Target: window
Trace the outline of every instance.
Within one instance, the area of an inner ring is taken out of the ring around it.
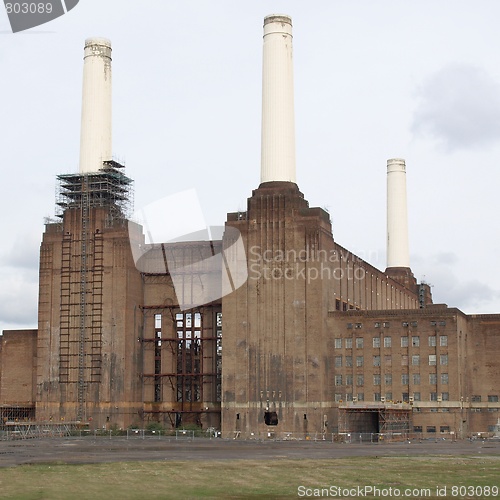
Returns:
[[[432,347],[436,346],[436,337],[435,335],[433,336],[429,336],[428,339],[428,344],[431,348]]]
[[[427,429],[427,433],[435,433],[436,431],[436,427],[434,426],[427,426],[426,431]]]
[[[449,393],[447,392],[442,392],[441,397],[443,402],[444,401],[449,401]]]
[[[355,326],[356,329],[361,329],[362,327],[362,323],[356,323]]]
[[[430,401],[437,401],[437,392],[431,392],[430,395]]]
[[[402,395],[402,401],[405,402],[409,402],[409,393],[407,392],[403,392]]]
[[[405,327],[409,327],[409,323],[407,322],[402,322],[402,326]]]
[[[434,354],[430,355],[429,356],[429,366],[435,366],[437,363],[437,356]]]
[[[358,401],[364,401],[364,393],[358,393],[357,395]]]
[[[420,363],[420,356],[418,355],[412,355],[412,365],[414,366],[418,366]]]
[[[341,386],[342,384],[342,375],[335,375],[335,385],[337,386]]]
[[[401,365],[404,366],[408,366],[409,360],[408,355],[402,355],[401,358]]]
[[[381,401],[381,394],[379,393],[374,393],[374,401]]]
[[[345,356],[345,366],[348,367],[352,367],[353,365],[353,357],[351,356]]]
[[[364,364],[364,357],[362,356],[356,356],[356,366],[358,367],[362,367]]]
[[[385,395],[386,402],[387,401],[392,401],[393,397],[392,396],[392,392],[387,392]]]
[[[401,384],[404,385],[408,385],[409,383],[409,375],[407,374],[402,374],[401,377]]]
[[[376,348],[380,348],[380,337],[373,337],[373,347]]]
[[[336,299],[335,302],[335,307],[337,311],[340,311],[341,309],[341,303],[340,299]]]
[[[439,326],[446,326],[446,321],[440,321],[439,324]]]
[[[377,374],[373,375],[373,385],[375,385],[376,386],[381,384],[381,376],[380,374]]]
[[[359,386],[363,386],[364,384],[364,375],[357,375],[356,385]]]
[[[386,385],[392,385],[392,374],[385,374],[384,380]]]
[[[357,337],[356,340],[356,348],[363,348],[364,342],[363,343],[363,338],[361,337]]]
[[[449,378],[448,373],[442,373],[441,376],[441,384],[446,385],[449,383]]]
[[[388,328],[390,327],[390,323],[388,322],[384,322],[383,325],[384,328]]]
[[[401,347],[408,347],[409,343],[408,341],[409,341],[408,337],[407,336],[403,336],[402,338],[401,336]]]
[[[342,402],[342,396],[341,394],[337,394],[336,392],[335,397],[335,402]]]
[[[437,382],[437,375],[435,373],[431,373],[430,375],[429,373],[429,382],[431,385],[435,385]]]
[[[346,375],[346,382],[345,382],[347,386],[352,386],[353,384],[353,376],[351,375]]]
[[[380,366],[381,364],[381,357],[378,355],[374,356],[373,357],[373,366]]]
[[[422,433],[423,431],[422,426],[413,426],[413,432],[418,433]]]
[[[432,326],[437,326],[437,322],[435,321],[431,321],[430,324]]]
[[[488,402],[499,402],[499,396],[497,395],[488,395]]]
[[[392,366],[392,357],[391,355],[387,355],[385,356],[384,357],[384,362],[386,366]]]
[[[410,323],[412,328],[413,326],[414,328],[418,326],[418,323],[415,321],[413,321]]]
[[[471,402],[481,402],[481,396],[479,395],[472,395],[471,398]]]
[[[352,347],[352,338],[346,338],[345,341],[345,348],[347,349],[351,349]]]
[[[414,373],[412,377],[413,383],[415,385],[420,385],[421,378],[419,373]]]
[[[414,392],[413,395],[414,393],[413,398],[414,396],[414,401],[421,401],[421,393],[419,392]]]
[[[337,349],[342,348],[342,339],[340,338],[335,338],[335,348]]]
[[[443,335],[441,336],[440,337],[440,346],[447,346],[448,344],[448,337],[447,335]]]
[[[353,401],[353,397],[352,393],[347,393],[346,396],[346,401]]]
[[[420,343],[420,339],[419,336],[412,336],[412,346],[415,347],[419,347]]]
[[[353,328],[353,324],[351,323],[347,323],[347,329],[351,329]]]
[[[392,344],[391,337],[386,337],[388,336],[384,337],[384,347],[389,348],[387,347],[391,347]]]
[[[335,356],[334,360],[335,364],[335,367],[342,367],[342,357],[340,354],[339,356]]]
[[[446,354],[442,355],[440,355],[440,365],[448,365],[448,355]]]

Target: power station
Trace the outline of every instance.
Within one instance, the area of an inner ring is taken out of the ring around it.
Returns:
[[[85,41],[80,159],[79,172],[59,175],[58,220],[46,224],[40,254],[38,330],[4,331],[0,344],[0,426],[14,421],[47,422],[80,422],[92,428],[124,428],[158,422],[168,429],[190,424],[220,430],[223,437],[246,438],[290,433],[306,439],[312,433],[391,432],[405,435],[466,437],[476,432],[493,432],[500,413],[500,314],[467,315],[455,308],[433,303],[429,285],[416,281],[410,266],[408,235],[405,159],[396,158],[387,160],[387,269],[380,271],[334,241],[329,213],[310,206],[296,182],[292,23],[288,15],[269,15],[264,20],[262,111],[261,184],[251,192],[246,211],[228,213],[223,235],[203,239],[186,237],[183,241],[148,242],[143,226],[131,220],[133,183],[122,165],[112,159],[111,134],[111,42],[96,37]]]

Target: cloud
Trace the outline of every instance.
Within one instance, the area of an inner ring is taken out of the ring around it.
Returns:
[[[454,253],[448,252],[441,252],[426,257],[423,261],[426,262],[426,271],[431,278],[429,281],[424,276],[422,281],[427,281],[432,287],[433,299],[434,303],[445,303],[452,307],[456,307],[468,314],[494,312],[497,307],[498,300],[500,299],[500,291],[476,279],[461,279],[456,273],[458,258]]]
[[[3,268],[0,273],[0,329],[16,327],[17,328],[36,327],[37,321],[38,283],[36,279],[34,281],[32,273],[26,270],[21,270],[17,268]]]
[[[500,85],[484,70],[471,65],[461,64],[454,64],[446,67],[435,73],[424,82],[418,90],[419,103],[415,111],[411,128],[412,132],[416,135],[433,137],[447,151],[452,151],[488,145],[500,139]]]

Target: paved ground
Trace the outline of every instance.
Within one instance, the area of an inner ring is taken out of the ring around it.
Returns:
[[[186,460],[278,459],[286,458],[295,459],[309,458],[318,459],[360,456],[470,455],[496,455],[500,458],[500,441],[436,441],[428,441],[404,443],[346,444],[307,441],[263,442],[214,439],[175,440],[175,438],[138,438],[128,439],[119,437],[107,438],[84,437],[86,438],[65,438],[37,439],[0,442],[0,467],[4,467],[27,464],[55,462],[72,463],[100,463],[104,462]]]

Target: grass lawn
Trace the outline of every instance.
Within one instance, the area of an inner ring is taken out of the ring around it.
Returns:
[[[67,500],[189,499],[310,498],[324,497],[337,498],[362,498],[357,488],[373,487],[382,490],[377,494],[369,494],[368,498],[396,498],[395,488],[400,491],[400,497],[405,496],[405,490],[430,489],[430,493],[411,490],[406,498],[436,498],[436,488],[446,488],[446,498],[500,498],[498,490],[487,489],[500,486],[500,457],[450,457],[427,456],[423,457],[389,457],[351,458],[320,460],[297,460],[283,459],[268,461],[246,460],[201,462],[137,462],[77,465],[57,464],[29,465],[0,469],[0,498],[26,500],[36,499]],[[452,490],[452,486],[462,486],[462,490]]]

